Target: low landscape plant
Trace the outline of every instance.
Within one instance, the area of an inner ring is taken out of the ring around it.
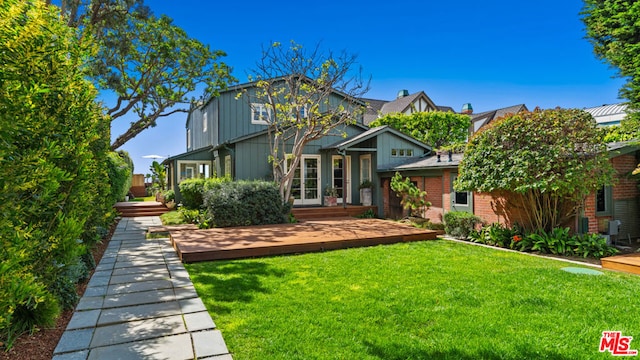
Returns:
[[[468,212],[454,211],[449,211],[444,214],[445,233],[457,238],[464,239],[468,238],[475,229],[478,224],[481,224],[482,220],[478,217]]]
[[[605,238],[597,234],[586,234],[576,235],[572,234],[569,228],[556,228],[547,233],[542,231],[534,233],[525,234],[522,229],[517,226],[510,228],[498,223],[495,223],[484,227],[477,231],[472,231],[470,235],[470,241],[504,248],[508,248],[528,252],[538,252],[544,254],[549,254],[567,256],[575,256],[597,258],[614,255],[619,251],[617,249],[607,244]]]

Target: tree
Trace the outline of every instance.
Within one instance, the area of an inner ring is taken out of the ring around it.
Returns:
[[[397,197],[401,198],[401,204],[405,210],[409,210],[411,216],[418,217],[422,217],[432,204],[426,200],[427,192],[421,190],[415,185],[411,181],[409,177],[405,178],[397,171],[392,178],[390,184],[391,189],[395,192]]]
[[[395,113],[386,115],[369,124],[372,127],[384,125],[388,125],[431,146],[436,149],[449,145],[461,144],[466,141],[471,123],[470,117],[467,115],[448,112],[434,111],[436,112],[419,112],[408,114]]]
[[[81,29],[80,34],[81,38],[95,38],[99,45],[98,52],[91,63],[92,79],[98,89],[113,93],[116,99],[107,109],[112,122],[132,112],[137,117],[128,130],[118,136],[110,147],[115,150],[144,130],[156,125],[157,120],[181,112],[188,113],[191,103],[213,96],[235,80],[230,74],[230,68],[219,60],[225,53],[218,50],[211,50],[209,46],[189,37],[184,30],[174,25],[168,16],[154,17],[141,0],[89,0],[85,3],[80,0],[61,0],[61,8],[67,15],[68,23]],[[203,95],[197,99],[191,94],[203,88]]]
[[[343,52],[336,56],[331,52],[323,53],[317,45],[311,52],[292,41],[288,49],[277,42],[263,49],[262,59],[258,62],[251,78],[256,80],[256,89],[254,93],[244,92],[253,108],[255,103],[264,104],[267,111],[263,112],[262,119],[266,122],[269,140],[270,154],[269,159],[272,165],[274,180],[280,184],[280,194],[284,200],[289,199],[296,169],[300,162],[304,147],[310,142],[326,136],[345,136],[344,126],[355,123],[364,110],[364,104],[358,99],[369,90],[369,83],[363,81],[359,73],[351,75],[357,57]]]
[[[587,37],[594,47],[594,53],[598,58],[607,62],[618,69],[620,77],[627,78],[627,82],[620,91],[620,96],[629,100],[630,109],[640,110],[640,53],[637,48],[640,44],[640,2],[624,0],[584,0],[585,4],[581,12],[582,20],[586,24]],[[637,112],[631,112],[629,116],[640,117]]]
[[[603,132],[598,129],[591,115],[581,110],[569,109],[537,110],[533,112],[523,112],[500,119],[474,135],[469,142],[459,168],[459,175],[455,184],[456,191],[474,191],[508,199],[508,208],[519,210],[523,227],[531,231],[550,231],[554,228],[563,225],[576,214],[585,197],[601,186],[612,182],[613,169],[607,157],[606,147],[602,141]]]

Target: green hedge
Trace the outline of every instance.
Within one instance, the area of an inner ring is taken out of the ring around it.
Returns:
[[[277,184],[269,181],[250,181],[221,182],[216,188],[206,191],[204,203],[207,211],[209,223],[216,227],[224,227],[283,223],[287,221],[286,214],[290,211],[290,206],[282,201]]]
[[[483,221],[480,218],[470,213],[457,211],[450,211],[444,214],[445,232],[450,235],[457,238],[466,239],[470,235],[477,225]]]
[[[96,100],[97,92],[86,78],[83,61],[89,57],[91,42],[86,38],[82,45],[77,40],[75,31],[67,27],[56,8],[47,6],[41,1],[4,0],[0,5],[0,118],[0,228],[0,341],[9,347],[20,333],[34,328],[53,324],[61,309],[73,307],[77,301],[75,283],[86,276],[92,261],[86,256],[112,218],[109,177],[105,167],[110,140],[109,123]]]
[[[206,190],[217,188],[220,184],[229,180],[226,178],[209,178],[205,179],[201,178],[185,179],[179,184],[179,188],[181,197],[181,204],[188,209],[201,209],[204,205],[204,194]]]

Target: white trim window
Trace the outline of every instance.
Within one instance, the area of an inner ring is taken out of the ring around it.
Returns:
[[[191,129],[187,129],[187,146],[187,150],[191,150],[191,145],[192,147],[191,140]]]
[[[268,125],[271,114],[270,108],[266,104],[262,103],[251,103],[251,123],[261,125]]]
[[[360,158],[360,180],[361,182],[367,180],[372,181],[372,173],[371,158],[372,160],[371,154],[366,154],[368,155],[361,155]]]

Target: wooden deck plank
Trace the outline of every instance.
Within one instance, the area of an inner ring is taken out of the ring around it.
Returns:
[[[307,221],[301,223],[213,229],[192,231],[171,232],[171,241],[179,256],[183,262],[189,262],[275,255],[319,251],[411,241],[415,241],[435,239],[438,232],[414,228],[406,225],[378,219],[327,219]]]
[[[603,268],[620,271],[627,272],[640,275],[640,253],[634,253],[632,254],[618,255],[601,259],[601,264]]]

